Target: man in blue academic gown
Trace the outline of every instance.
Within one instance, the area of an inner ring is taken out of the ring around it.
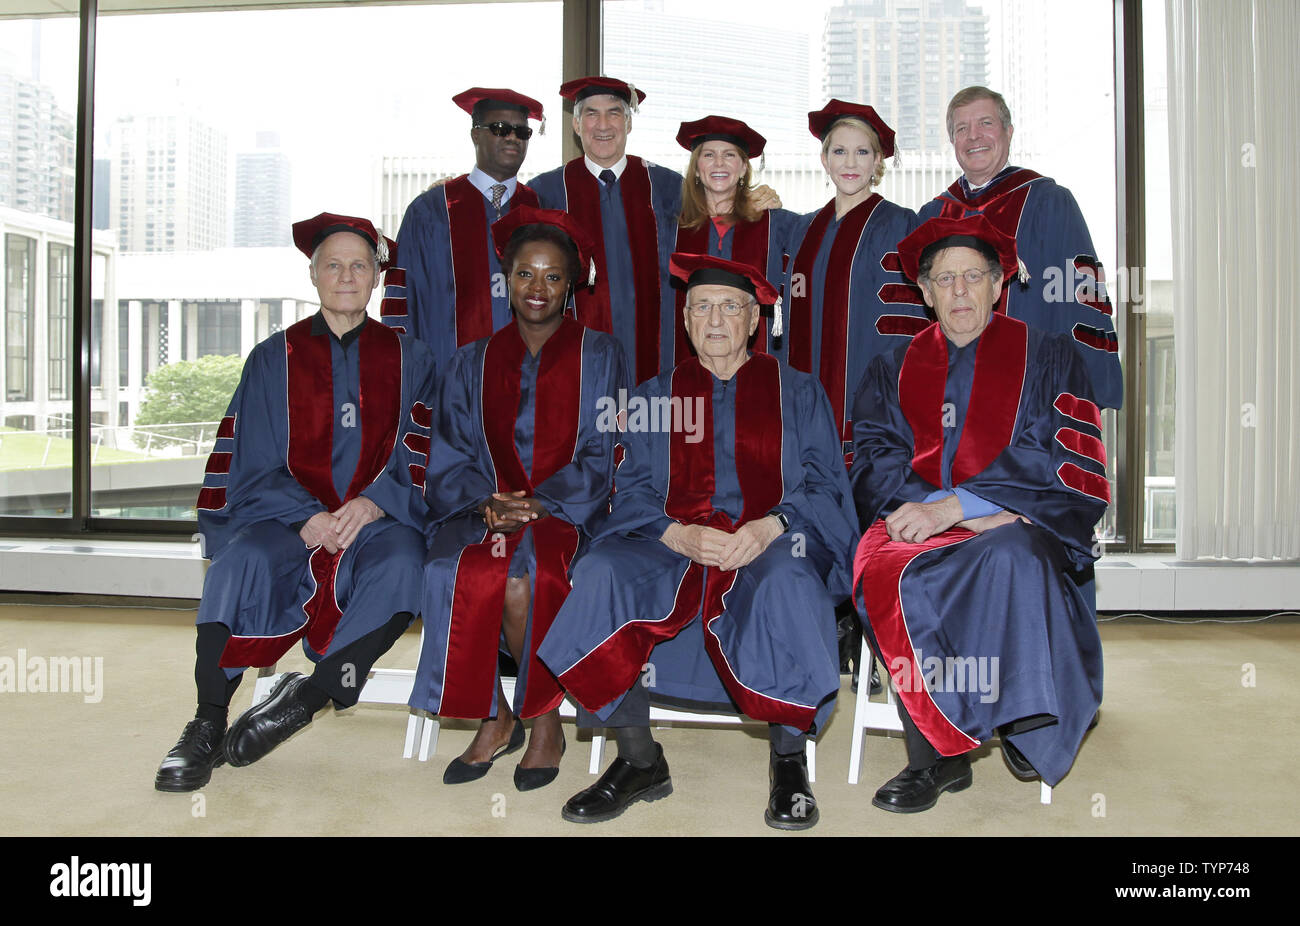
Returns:
[[[512,319],[507,288],[489,232],[491,224],[519,205],[538,206],[537,194],[517,180],[533,132],[528,119],[543,120],[543,107],[538,101],[512,90],[475,87],[454,96],[452,101],[471,115],[476,165],[470,172],[433,187],[416,198],[407,209],[398,236],[400,260],[385,276],[386,289],[381,311],[384,322],[427,343],[441,369],[459,347],[491,335]]]
[[[1092,399],[1103,408],[1120,408],[1124,387],[1111,306],[1104,285],[1104,274],[1083,215],[1070,191],[1032,170],[1009,165],[1009,149],[1014,130],[1009,110],[1001,94],[977,85],[956,93],[947,109],[947,131],[963,176],[918,212],[920,218],[958,218],[977,213],[984,214],[998,230],[1014,238],[1028,276],[1025,284],[1004,280],[1006,314],[1045,331],[1069,336],[1089,372]]]
[[[901,814],[927,810],[944,791],[964,790],[972,781],[968,752],[996,733],[1013,774],[1056,784],[1068,771],[1101,699],[1102,663],[1095,616],[1078,584],[1095,557],[1091,533],[1109,501],[1098,404],[1088,399],[1089,376],[1069,337],[1045,333],[994,310],[1004,280],[1018,271],[1015,242],[977,214],[960,220],[934,219],[922,225],[898,246],[905,273],[917,281],[939,320],[905,345],[872,361],[854,402],[853,492],[864,534],[854,565],[854,593],[875,646],[896,687],[907,740],[908,767],[875,793],[874,806]]]
[[[562,815],[572,822],[599,822],[619,815],[634,801],[659,799],[673,790],[666,762],[648,727],[650,697],[736,711],[770,724],[771,750],[768,824],[779,829],[806,829],[819,819],[803,761],[805,737],[822,729],[840,687],[832,603],[844,596],[848,557],[856,534],[839,443],[827,400],[817,381],[767,354],[749,353],[746,343],[759,324],[759,304],[773,304],[777,294],[757,268],[710,256],[676,254],[672,272],[689,283],[686,325],[697,356],[639,386],[627,404],[620,441],[626,453],[616,473],[612,509],[591,550],[575,566],[572,589],[538,654],[584,710],[595,713],[589,724],[615,728],[619,756],[596,784],[568,800]]]
[[[632,127],[632,115],[647,96],[628,82],[592,75],[564,83],[558,93],[574,103],[573,128],[582,143],[584,156],[537,177],[531,182],[544,208],[567,211],[596,238],[596,280],[593,286],[579,287],[575,293],[577,318],[584,326],[614,334],[624,349],[633,381],[640,383],[673,365],[674,332],[672,314],[663,310],[665,298],[672,300],[668,285],[667,262],[675,236],[682,181],[680,174],[626,153],[627,137]]]
[[[425,525],[424,470],[431,439],[433,361],[425,346],[366,317],[366,307],[393,246],[365,219],[324,213],[294,226],[294,243],[311,258],[311,278],[320,296],[321,312],[263,340],[250,354],[226,416],[222,420],[197,504],[199,529],[210,559],[197,619],[197,713],[157,771],[155,787],[165,791],[191,791],[203,787],[222,760],[241,766],[257,760],[306,725],[331,699],[339,706],[355,705],[371,665],[401,635],[419,610]],[[288,672],[266,701],[247,712],[226,733],[228,706],[246,666],[271,666],[300,639],[317,668],[310,677]]]

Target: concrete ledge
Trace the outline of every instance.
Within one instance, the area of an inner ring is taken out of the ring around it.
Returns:
[[[196,542],[75,541],[25,538],[0,538],[0,591],[43,592],[197,599],[201,594],[205,565]],[[1104,556],[1097,565],[1098,608],[1102,611],[1267,611],[1300,609],[1300,563],[1183,563],[1161,554],[1119,554]]]

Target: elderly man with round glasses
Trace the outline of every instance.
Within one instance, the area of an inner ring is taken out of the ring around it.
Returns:
[[[819,819],[803,760],[806,737],[820,731],[833,706],[839,682],[832,602],[846,595],[847,563],[856,534],[836,427],[824,392],[815,379],[747,346],[759,323],[759,306],[775,303],[777,294],[758,268],[711,256],[677,253],[671,259],[672,274],[688,286],[684,320],[697,355],[638,387],[622,415],[620,442],[625,454],[616,472],[612,508],[590,552],[575,565],[572,589],[538,654],[587,712],[589,725],[614,728],[619,756],[597,783],[568,800],[561,815],[573,822],[600,822],[617,816],[636,800],[655,800],[671,793],[672,783],[662,748],[650,737],[649,700],[739,712],[770,724],[770,797],[764,820],[777,829],[806,829]]]
[[[1098,406],[1089,399],[1089,373],[1067,335],[1050,335],[995,310],[1004,281],[1020,272],[1015,241],[980,214],[960,219],[931,219],[898,245],[904,272],[917,282],[938,319],[910,342],[873,360],[859,387],[853,411],[855,453],[851,474],[863,536],[854,564],[854,597],[865,617],[868,631],[898,693],[909,765],[875,793],[874,806],[904,814],[930,809],[944,791],[959,791],[971,785],[970,751],[995,734],[1014,775],[1055,785],[1068,772],[1101,699],[1102,662],[1095,616],[1079,587],[1096,555],[1091,534],[1109,501]]]

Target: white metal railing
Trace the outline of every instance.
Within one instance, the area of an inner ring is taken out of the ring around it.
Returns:
[[[109,448],[143,456],[149,459],[161,459],[205,455],[212,450],[219,421],[171,423],[155,425],[91,426],[91,465],[97,462],[102,448]],[[62,441],[71,441],[72,427],[58,427],[41,430],[0,430],[0,454],[7,439],[15,437],[45,437],[39,461],[28,465],[37,468],[49,467],[51,452]]]

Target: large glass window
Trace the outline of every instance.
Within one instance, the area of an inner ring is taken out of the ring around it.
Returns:
[[[286,224],[324,210],[367,214],[394,235],[407,204],[432,181],[462,173],[473,164],[467,119],[449,97],[469,85],[512,86],[544,101],[551,131],[533,137],[521,180],[556,166],[568,130],[555,89],[561,81],[561,3],[419,4],[112,16],[97,21],[91,304],[91,515],[189,518],[211,432],[181,442],[162,425],[136,426],[154,375],[210,355],[244,357],[257,341],[316,310],[304,260],[286,243]],[[1125,274],[1116,261],[1112,4],[1106,0],[1061,5],[984,0],[810,0],[800,5],[760,0],[718,14],[682,0],[609,0],[604,7],[603,71],[635,81],[650,94],[630,140],[630,151],[679,169],[687,158],[673,140],[679,122],[714,112],[744,117],[770,138],[764,181],[796,212],[817,209],[831,194],[804,116],[833,96],[872,103],[899,129],[903,160],[886,175],[883,194],[916,208],[958,175],[940,115],[954,88],[983,82],[1005,93],[1017,124],[1011,157],[1067,185],[1079,201],[1112,284],[1139,291],[1133,310],[1142,312],[1145,406],[1125,409],[1142,416],[1140,465],[1128,489],[1144,506],[1141,536],[1117,537],[1113,505],[1102,530],[1127,545],[1173,538],[1173,367],[1169,256],[1163,4],[1143,0],[1145,38],[1147,267]],[[0,353],[0,515],[68,515],[71,510],[72,320],[71,291],[76,130],[78,25],[74,17],[0,20],[0,250],[4,276]],[[531,53],[484,59],[481,43],[447,38],[508,33]],[[1112,464],[1121,452],[1113,416],[1107,412],[1105,440]],[[222,412],[210,411],[173,425],[212,425]]]
[[[237,382],[240,363],[211,363],[213,357],[244,357],[260,339],[317,311],[317,294],[309,280],[307,260],[291,244],[290,223],[325,211],[368,216],[394,238],[409,202],[434,180],[467,172],[474,164],[469,117],[449,99],[469,86],[513,87],[543,101],[553,129],[531,139],[523,180],[560,162],[561,6],[560,2],[447,5],[402,4],[340,8],[179,13],[100,18],[97,31],[95,141],[97,224],[114,245],[113,268],[97,267],[96,291],[118,309],[115,343],[99,349],[104,382],[117,383],[111,402],[105,394],[99,449],[91,473],[93,515],[190,519],[215,431]],[[494,34],[530,53],[484,57],[484,44],[466,38]],[[231,67],[231,49],[238,49],[239,67]],[[379,295],[369,309],[378,316]]]
[[[1143,541],[1150,543],[1171,543],[1175,540],[1174,397],[1175,377],[1172,290],[1172,235],[1169,178],[1169,147],[1165,17],[1164,2],[1144,0],[1143,15],[1146,255],[1145,273],[1129,275],[1135,298],[1134,311],[1142,311],[1145,330],[1145,411],[1143,467]]]
[[[0,19],[0,237],[3,241],[4,283],[4,325],[0,327],[3,391],[0,395],[0,515],[66,516],[70,513],[72,444],[71,437],[72,394],[71,356],[73,208],[78,40],[76,19]]]

